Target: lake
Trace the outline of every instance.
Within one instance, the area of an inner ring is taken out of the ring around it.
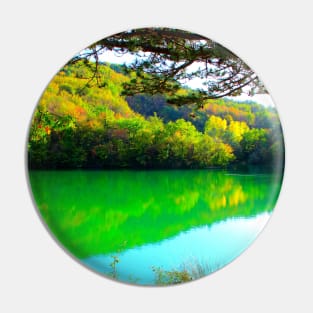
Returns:
[[[274,208],[281,186],[282,175],[270,173],[240,172],[221,170],[174,170],[138,171],[134,170],[82,171],[30,171],[29,176],[35,202],[45,223],[62,246],[83,264],[95,271],[124,282],[146,285],[153,285],[157,283],[157,274],[186,270],[197,278],[220,269],[241,254],[254,240],[266,224]]]

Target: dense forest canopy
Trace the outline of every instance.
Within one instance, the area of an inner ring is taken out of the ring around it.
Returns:
[[[131,54],[136,57],[131,65],[125,67],[125,71],[137,73],[131,79],[124,83],[122,94],[130,96],[138,94],[166,94],[167,102],[178,105],[185,104],[195,104],[201,107],[205,100],[239,95],[244,92],[251,94],[260,93],[266,93],[264,86],[255,73],[237,56],[217,43],[202,36],[181,30],[166,28],[145,28],[136,29],[114,35],[103,39],[85,49],[73,58],[69,63],[69,65],[81,60],[92,60],[96,65],[91,79],[96,80],[99,87],[104,83],[99,71],[100,55],[108,51],[114,51],[117,55]],[[180,82],[199,78],[203,81],[203,87],[186,94],[176,93],[180,88]]]
[[[223,167],[238,164],[256,164],[272,166],[282,166],[283,158],[283,140],[278,116],[275,108],[268,108],[256,103],[239,103],[226,99],[209,99],[203,102],[202,109],[195,104],[179,106],[168,104],[167,93],[153,95],[142,93],[135,95],[122,96],[125,85],[138,76],[136,70],[125,72],[123,67],[115,64],[98,64],[84,60],[77,60],[76,62],[66,65],[52,80],[43,94],[35,111],[30,129],[28,149],[29,153],[28,159],[30,168],[35,169],[84,168],[198,168]],[[175,91],[176,96],[187,96],[193,93],[192,89],[180,88]],[[96,71],[101,77],[101,85],[90,79]]]

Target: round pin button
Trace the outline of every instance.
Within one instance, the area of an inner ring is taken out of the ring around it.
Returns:
[[[84,266],[116,281],[140,285],[164,286],[192,281],[208,275],[222,268],[240,255],[256,238],[272,215],[281,187],[284,169],[284,141],[278,113],[263,83],[252,69],[236,55],[218,43],[198,34],[171,28],[142,28],[125,31],[100,40],[79,52],[60,69],[47,86],[34,111],[29,129],[27,151],[29,181],[35,204],[44,222],[59,244]]]

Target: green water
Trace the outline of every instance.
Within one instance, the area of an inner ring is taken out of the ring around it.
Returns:
[[[129,277],[135,277],[138,284],[154,284],[151,267],[156,266],[169,270],[174,268],[178,269],[182,264],[194,259],[206,263],[214,261],[215,265],[210,265],[211,272],[227,264],[244,250],[255,238],[267,221],[277,200],[281,185],[281,175],[268,174],[238,173],[216,170],[180,170],[146,171],[119,170],[121,171],[31,171],[29,175],[35,202],[46,224],[60,243],[85,264],[95,270],[108,275],[112,269],[110,265],[113,255],[118,256],[120,262],[116,267],[119,280],[130,281]]]

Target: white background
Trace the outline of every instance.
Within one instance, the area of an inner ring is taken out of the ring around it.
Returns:
[[[312,30],[311,1],[208,1],[101,1],[3,1],[0,8],[1,38],[0,80],[1,96],[0,126],[1,206],[0,229],[1,233],[0,312],[7,312],[195,312],[313,312],[312,287],[313,274],[312,243],[313,233],[312,134],[313,111],[312,90]],[[101,38],[126,29],[146,26],[166,26],[180,28],[199,33],[217,41],[237,54],[257,72],[269,90],[279,111],[286,138],[286,168],[283,189],[273,216],[262,234],[250,248],[234,262],[215,274],[195,282],[175,287],[147,288],[125,285],[108,280],[82,267],[64,252],[51,237],[41,222],[34,208],[28,189],[25,166],[25,143],[31,115],[42,92],[57,70],[78,51]]]

